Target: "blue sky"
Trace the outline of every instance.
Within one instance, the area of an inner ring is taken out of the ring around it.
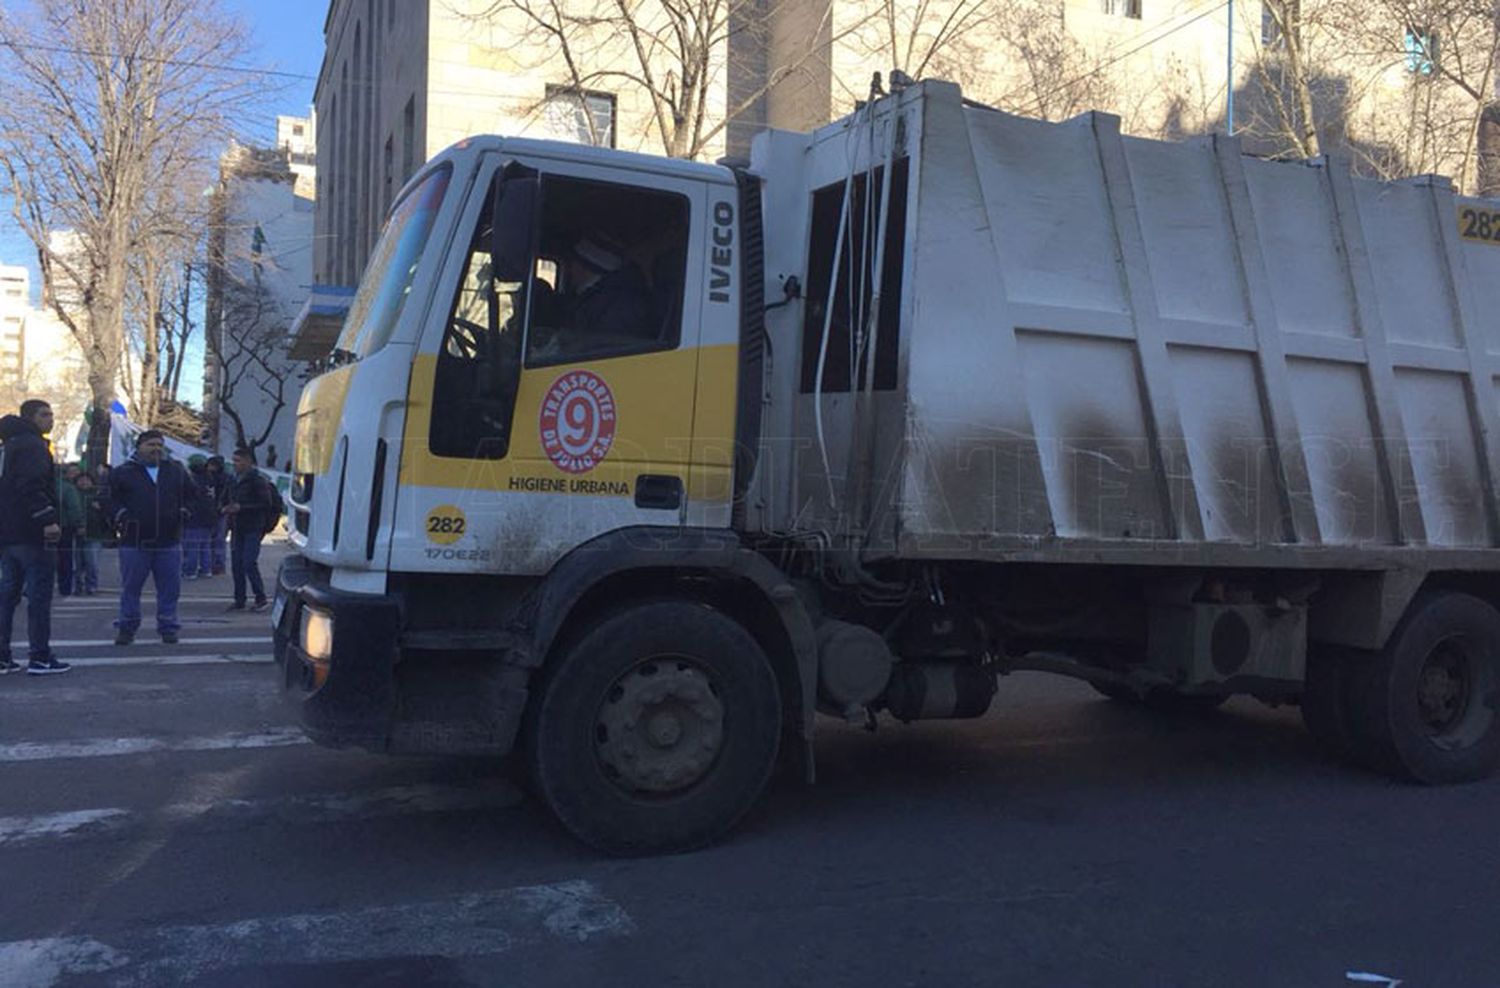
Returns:
[[[247,63],[263,68],[315,77],[320,66],[323,53],[322,29],[328,7],[328,0],[220,0],[227,9],[245,20],[251,32],[254,49],[247,58]],[[242,129],[249,137],[263,139],[274,138],[274,118],[277,113],[302,115],[307,112],[312,100],[314,81],[309,79],[282,79],[274,92],[269,94],[266,103],[242,123]],[[12,216],[8,199],[0,196],[0,263],[26,265],[32,269],[33,303],[39,299],[34,254],[29,242],[19,231]],[[196,401],[197,395],[188,381],[184,381],[184,397]]]

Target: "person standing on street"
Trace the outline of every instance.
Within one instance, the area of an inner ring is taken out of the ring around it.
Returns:
[[[75,464],[68,464],[57,483],[59,520],[61,532],[57,547],[58,596],[67,597],[74,593],[77,568],[77,551],[82,531],[86,521],[82,496],[76,485],[76,481],[83,471]]]
[[[233,576],[234,601],[229,610],[245,610],[247,605],[247,581],[254,596],[253,611],[263,611],[269,606],[258,564],[261,542],[270,529],[279,521],[280,514],[272,500],[281,498],[270,482],[256,469],[253,451],[243,447],[235,450],[233,457],[234,475],[230,482],[224,511],[229,520],[231,535],[231,568]]]
[[[94,475],[83,471],[74,482],[83,501],[85,523],[79,539],[76,560],[75,592],[91,597],[97,593],[99,582],[99,563],[102,545],[109,536],[109,524],[103,499],[94,482]]]
[[[189,470],[195,485],[194,495],[188,507],[188,515],[183,541],[184,552],[183,577],[189,580],[212,576],[211,540],[220,517],[220,507],[215,490],[210,487],[205,456],[194,453],[188,460]]]
[[[140,597],[148,575],[153,579],[157,595],[156,628],[165,644],[177,644],[180,628],[177,612],[183,563],[180,540],[184,518],[196,490],[192,477],[180,463],[166,458],[163,433],[149,428],[137,437],[135,454],[111,472],[110,500],[113,523],[118,534],[122,588],[115,644],[128,645],[133,641],[142,619]]]
[[[20,405],[20,414],[0,418],[0,552],[0,675],[23,668],[11,658],[11,640],[15,610],[24,591],[28,601],[29,662],[25,671],[35,675],[66,673],[71,666],[57,659],[50,649],[51,604],[53,593],[54,569],[48,543],[55,543],[61,535],[58,519],[55,469],[46,436],[53,426],[53,411],[45,401],[29,400]]]
[[[222,509],[226,503],[229,480],[225,475],[223,458],[216,455],[209,457],[206,464],[205,483],[211,490],[216,512],[216,521],[210,540],[211,574],[215,576],[223,574],[226,570],[226,553],[225,548],[228,526],[228,516],[222,513]]]

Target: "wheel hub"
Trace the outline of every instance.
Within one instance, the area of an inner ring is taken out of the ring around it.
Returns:
[[[1423,722],[1432,734],[1442,734],[1452,729],[1462,718],[1467,708],[1470,688],[1466,655],[1450,644],[1434,650],[1422,668],[1418,683],[1418,707]]]
[[[642,663],[618,679],[605,696],[597,718],[595,734],[598,757],[614,780],[627,789],[655,793],[668,793],[684,789],[701,780],[715,760],[723,743],[723,708],[706,674],[693,663],[679,659],[663,659]]]

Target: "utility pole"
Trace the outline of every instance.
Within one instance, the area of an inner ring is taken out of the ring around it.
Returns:
[[[1234,15],[1234,0],[1227,0],[1227,48],[1226,81],[1227,98],[1226,102],[1227,132],[1232,137],[1234,132],[1234,29],[1235,24]]]

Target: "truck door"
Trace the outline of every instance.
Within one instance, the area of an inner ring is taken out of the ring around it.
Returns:
[[[393,570],[541,574],[569,550],[605,532],[633,525],[681,525],[688,516],[695,399],[699,381],[698,293],[683,290],[701,280],[703,244],[690,235],[706,199],[703,183],[569,162],[546,162],[535,168],[495,162],[492,179],[482,177],[461,230],[439,300],[412,371],[392,564]]]

